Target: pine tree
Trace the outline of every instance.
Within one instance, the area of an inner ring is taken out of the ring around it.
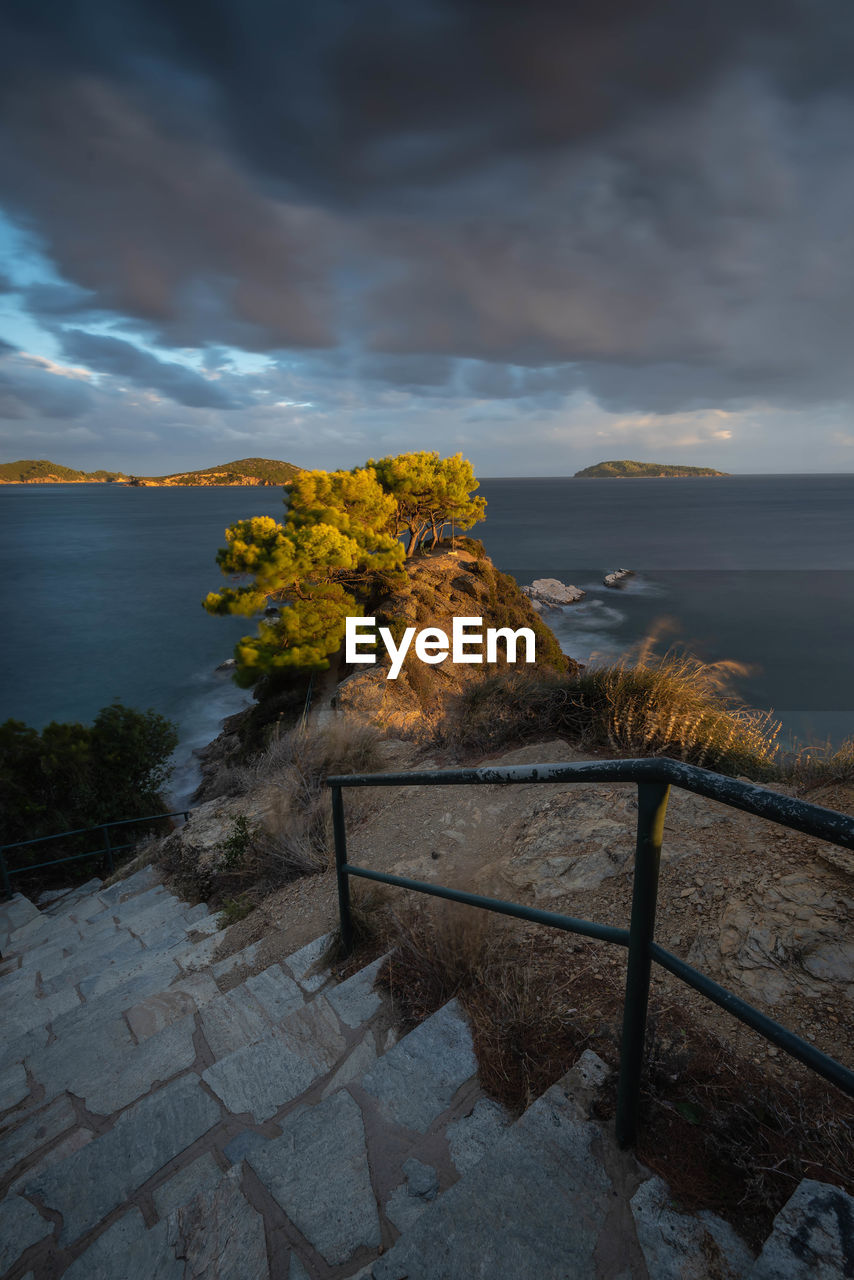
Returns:
[[[391,529],[395,502],[382,490],[372,468],[355,468],[351,471],[304,471],[285,485],[287,513],[283,524],[264,516],[241,521],[226,530],[227,546],[219,551],[216,559],[224,575],[249,575],[251,582],[210,593],[203,604],[212,613],[253,615],[273,605],[281,606],[277,616],[261,621],[257,637],[244,637],[235,648],[237,682],[248,687],[262,676],[281,669],[323,670],[342,643],[347,616],[359,616],[364,612],[352,592],[377,572],[399,569],[406,553]]]
[[[470,496],[479,486],[470,462],[459,453],[443,461],[437,452],[421,451],[382,458],[378,461],[369,461],[368,466],[374,468],[380,484],[395,500],[394,529],[397,535],[408,534],[407,558],[412,558],[429,528],[432,534],[432,546],[436,545],[446,524],[452,521],[462,530],[468,529],[484,517],[486,504],[484,499]]]
[[[286,517],[282,523],[264,515],[240,521],[226,530],[226,547],[217,552],[217,562],[224,575],[250,579],[209,594],[203,603],[210,613],[253,616],[278,606],[278,612],[260,622],[257,636],[245,636],[235,648],[237,682],[247,687],[262,676],[285,669],[323,671],[343,641],[347,616],[362,616],[362,601],[369,598],[379,575],[401,570],[404,559],[413,556],[428,530],[435,546],[449,521],[466,530],[484,516],[485,500],[472,496],[478,485],[470,463],[461,454],[442,460],[437,452],[416,452],[382,459],[348,471],[301,471],[285,484]],[[399,537],[408,534],[406,549]]]

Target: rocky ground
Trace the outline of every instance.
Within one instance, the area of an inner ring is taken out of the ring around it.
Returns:
[[[674,788],[669,802],[663,849],[656,932],[663,945],[848,1065],[854,1065],[851,1006],[854,999],[854,857],[845,851]],[[378,870],[467,889],[617,925],[626,925],[630,911],[636,811],[635,787],[627,784],[538,785],[407,788],[359,793],[360,815],[349,836],[349,859]],[[287,886],[260,903],[259,914],[233,927],[237,943],[263,929],[266,917],[290,915],[308,933],[333,926],[337,908],[331,874]],[[211,801],[195,810],[182,837],[198,858],[214,857],[233,815],[246,812],[253,822],[275,822],[276,795],[273,789],[247,797]],[[564,741],[552,740],[489,757],[488,764],[516,764],[590,759]],[[452,767],[451,754],[423,751],[411,742],[388,740],[385,751],[388,769]],[[777,1058],[779,1053],[706,1004],[703,1017],[751,1043],[753,1056]],[[622,965],[622,953],[598,946],[596,963]],[[854,811],[854,797],[839,787],[830,798],[842,810]]]

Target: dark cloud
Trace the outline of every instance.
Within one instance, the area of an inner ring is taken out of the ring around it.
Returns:
[[[791,406],[854,396],[847,339],[854,321],[854,184],[848,159],[853,123],[854,8],[845,0],[589,0],[516,4],[479,0],[325,0],[303,6],[232,0],[80,0],[73,4],[7,0],[0,23],[0,201],[42,242],[67,284],[29,286],[24,304],[56,332],[71,357],[193,407],[224,408],[247,402],[220,349],[307,352],[334,395],[358,378],[429,397],[536,400],[544,406],[585,388],[610,410],[665,412],[765,401]],[[214,381],[140,351],[133,343],[81,332],[99,316],[164,346],[210,348],[205,366],[222,374]]]
[[[215,342],[255,349],[328,345],[332,340],[328,314],[329,237],[322,212],[281,204],[251,184],[237,159],[207,143],[172,131],[111,82],[62,76],[50,81],[37,75],[6,87],[0,129],[0,200],[39,233],[63,275],[80,289],[76,303],[141,320],[166,344],[189,347]],[[39,308],[72,304],[72,299],[36,290],[32,302]]]
[[[40,67],[50,77],[104,78],[145,104],[147,113],[198,138],[218,126],[235,152],[286,185],[360,203],[374,186],[393,186],[468,170],[478,162],[596,137],[637,111],[694,97],[719,76],[740,65],[758,69],[792,98],[851,88],[854,16],[846,0],[719,0],[715,5],[690,5],[681,0],[530,0],[526,5],[479,0],[373,0],[355,6],[347,0],[285,6],[266,1],[209,0],[204,5],[171,0],[82,0],[75,5],[6,0],[5,74],[8,88]]]
[[[42,283],[29,286],[21,291],[27,312],[47,322],[77,318],[91,315],[94,310],[94,292],[72,284],[60,283]]]
[[[36,418],[57,419],[78,419],[94,407],[91,389],[85,381],[74,378],[56,375],[45,361],[22,358],[11,344],[0,341],[0,419],[23,420]]]
[[[215,382],[210,381],[183,365],[161,360],[131,343],[108,335],[94,334],[80,330],[65,329],[59,335],[65,353],[69,358],[82,362],[93,370],[126,380],[136,386],[155,391],[189,407],[231,409],[238,407],[238,401]]]
[[[455,361],[445,356],[427,356],[415,354],[402,356],[367,356],[359,361],[357,367],[358,376],[400,387],[406,387],[423,391],[431,389],[450,390],[454,375]]]

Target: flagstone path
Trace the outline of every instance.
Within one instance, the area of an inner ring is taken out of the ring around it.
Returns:
[[[37,908],[20,895],[0,905],[0,1011],[0,1276],[10,1280],[327,1280],[356,1276],[381,1280],[566,1280],[577,1277],[600,1280],[807,1277],[830,1280],[854,1274],[854,1201],[834,1188],[804,1181],[788,1203],[759,1259],[716,1217],[675,1212],[666,1186],[617,1148],[591,1116],[591,1102],[607,1068],[590,1052],[515,1123],[480,1090],[470,1028],[454,1000],[399,1041],[384,999],[373,987],[380,960],[340,983],[321,967],[328,937],[259,972],[256,945],[219,963],[213,959],[224,936],[209,909],[184,905],[149,867],[106,889],[96,879]]]

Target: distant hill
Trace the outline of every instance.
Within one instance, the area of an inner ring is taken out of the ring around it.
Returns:
[[[99,483],[118,483],[144,487],[237,485],[260,485],[279,486],[294,477],[300,469],[286,462],[259,458],[250,458],[221,464],[200,470],[155,477],[130,475],[126,473],[100,470],[90,473],[70,468],[44,460],[24,460],[0,465],[0,484]]]
[[[723,476],[730,474],[709,468],[678,465],[640,462],[631,460],[609,460],[589,467],[575,473],[576,478],[636,478],[706,476]]]
[[[218,465],[199,470],[154,477],[133,477],[129,483],[147,487],[160,486],[270,485],[279,486],[290,480],[299,472],[300,468],[285,462],[260,458],[248,458]]]
[[[124,473],[101,470],[89,473],[67,467],[45,460],[22,460],[0,464],[0,483],[103,483],[127,479]]]

